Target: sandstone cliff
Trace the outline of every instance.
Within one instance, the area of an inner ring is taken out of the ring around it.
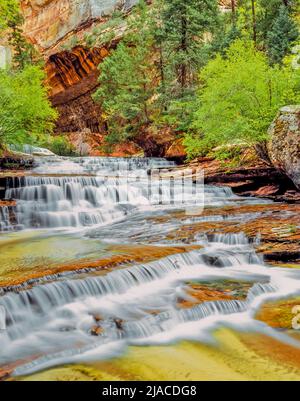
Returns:
[[[269,132],[270,136],[269,151],[270,158],[276,168],[283,170],[292,180],[298,189],[300,189],[300,106],[287,106],[282,108],[270,128]]]

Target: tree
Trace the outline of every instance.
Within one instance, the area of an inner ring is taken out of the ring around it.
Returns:
[[[282,63],[283,58],[289,53],[293,44],[298,37],[299,33],[296,23],[292,19],[289,14],[288,6],[281,5],[277,18],[275,19],[271,29],[267,35],[267,50],[271,63]]]
[[[52,131],[57,113],[51,106],[47,96],[47,89],[44,85],[44,73],[39,67],[27,66],[22,70],[12,71],[0,70],[0,145],[2,148],[5,144],[24,143],[35,143],[40,141],[44,136]]]
[[[187,89],[194,87],[199,69],[207,60],[207,56],[206,52],[210,34],[215,30],[219,20],[219,10],[217,0],[165,0],[162,15],[162,22],[164,29],[165,55],[171,89],[175,96],[179,97],[183,97]]]
[[[0,0],[0,32],[5,30],[8,29],[8,23],[15,19],[16,16],[19,12],[19,4],[17,0]]]
[[[300,101],[299,85],[300,81],[299,71],[293,71],[290,67],[270,66],[267,57],[261,52],[256,50],[252,40],[237,40],[228,50],[225,56],[218,55],[215,59],[211,60],[201,72],[200,76],[202,84],[199,94],[197,110],[194,115],[193,129],[198,133],[187,135],[185,142],[189,155],[203,154],[214,147],[223,144],[234,144],[241,142],[253,145],[264,142],[267,137],[267,131],[279,108],[287,104],[293,104]]]
[[[100,72],[99,82],[100,86],[93,98],[101,105],[103,112],[102,116],[106,122],[108,129],[108,135],[105,141],[112,143],[121,142],[127,139],[133,139],[139,134],[140,130],[150,125],[153,121],[155,109],[154,104],[156,99],[157,77],[157,68],[153,51],[154,42],[153,41],[151,22],[149,18],[149,10],[143,1],[136,8],[129,21],[128,33],[115,49],[99,66]]]

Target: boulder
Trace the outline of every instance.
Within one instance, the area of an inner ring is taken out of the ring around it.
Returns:
[[[275,167],[283,171],[294,183],[297,188],[300,189],[300,105],[294,106],[287,106],[280,109],[279,113],[272,124],[269,130],[270,140],[268,146],[268,151],[270,159]]]
[[[187,156],[186,150],[183,144],[183,140],[184,139],[180,138],[175,140],[174,141],[171,145],[166,151],[164,156],[169,159],[172,160],[182,163],[184,162]]]

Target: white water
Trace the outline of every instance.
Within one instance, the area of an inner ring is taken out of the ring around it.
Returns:
[[[84,276],[74,275],[48,277],[21,288],[3,290],[0,303],[7,310],[7,330],[0,333],[1,362],[6,364],[22,359],[34,360],[15,369],[15,375],[27,374],[60,364],[109,358],[121,354],[128,345],[161,344],[187,339],[211,342],[213,338],[211,332],[222,325],[241,330],[251,330],[261,332],[299,346],[288,337],[255,320],[255,313],[264,301],[300,294],[300,271],[266,266],[244,234],[218,234],[208,237],[200,233],[195,241],[204,248],[197,251],[172,256],[143,265],[135,265],[100,275],[94,271]],[[228,188],[200,187],[200,191],[196,192],[191,181],[185,186],[187,197],[182,200],[182,180],[175,182],[171,192],[166,182],[158,180],[152,184],[150,193],[144,179],[150,166],[155,167],[167,164],[162,160],[118,160],[102,158],[46,162],[39,168],[53,176],[33,176],[13,180],[5,196],[18,200],[15,213],[18,224],[26,228],[44,227],[48,230],[59,227],[92,227],[106,224],[106,229],[87,231],[86,235],[108,240],[120,236],[125,242],[130,233],[134,237],[143,216],[147,217],[161,208],[162,215],[171,208],[184,208],[187,204],[202,205],[217,206],[241,202]],[[231,280],[253,283],[245,300],[206,302],[189,309],[181,309],[178,304],[180,300],[192,300],[186,289],[189,282],[199,283],[216,282],[222,280]],[[133,179],[125,184],[120,169],[124,171],[124,163],[129,166]],[[95,316],[100,316],[101,336],[93,336],[91,330],[96,325]],[[79,176],[67,176],[71,171],[70,164],[78,166],[82,169]],[[57,163],[61,165],[61,171],[65,176],[55,176],[52,169]],[[157,227],[149,225],[146,235],[157,235]],[[121,225],[111,224],[125,218],[123,225],[128,231],[120,234]],[[82,175],[84,171],[97,171],[97,176]],[[112,175],[104,177],[99,174],[102,168]],[[140,220],[127,216],[133,212]],[[8,221],[4,210],[2,221]],[[179,222],[169,223],[177,228]],[[218,220],[215,216],[211,216],[212,221]],[[68,173],[63,170],[65,165]]]

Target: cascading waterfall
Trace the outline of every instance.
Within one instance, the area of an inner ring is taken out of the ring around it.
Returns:
[[[9,207],[7,206],[2,206],[4,207],[0,207],[0,231],[8,231],[12,229],[10,222],[10,218]]]
[[[87,227],[112,223],[125,217],[134,211],[147,207],[160,206],[173,207],[202,204],[217,205],[230,203],[235,198],[230,188],[217,188],[194,182],[193,176],[185,177],[184,170],[180,176],[173,177],[160,175],[160,171],[166,171],[175,165],[163,159],[124,159],[104,158],[60,159],[48,163],[45,159],[37,169],[48,167],[48,176],[38,175],[12,178],[8,180],[5,198],[17,200],[17,205],[14,209],[14,218],[19,228],[51,228],[74,227]],[[98,175],[81,175],[92,171]],[[79,166],[80,176],[72,175],[78,171]],[[55,175],[57,171],[59,165],[60,175]],[[7,226],[11,225],[8,217]]]
[[[51,275],[18,287],[2,288],[0,300],[0,305],[5,308],[7,329],[0,334],[1,362],[6,364],[25,359],[31,361],[16,368],[15,375],[26,374],[56,365],[111,357],[122,351],[127,345],[159,344],[182,339],[198,339],[210,341],[212,331],[221,324],[235,324],[237,329],[243,329],[244,322],[259,331],[262,326],[255,319],[255,312],[266,300],[300,293],[300,274],[296,270],[292,276],[289,270],[266,266],[245,234],[216,234],[210,235],[200,234],[194,238],[200,249],[170,256],[144,264],[134,264],[102,274],[96,269],[80,274],[76,272],[65,275]],[[124,226],[128,229],[129,222],[142,221],[131,218],[135,212],[144,218],[155,210],[183,209],[187,206],[217,206],[237,203],[241,201],[230,189],[195,184],[193,178],[183,182],[182,176],[168,180],[151,174],[151,169],[168,170],[175,166],[163,159],[84,158],[70,159],[55,157],[51,159],[42,158],[33,175],[9,180],[6,192],[6,199],[15,199],[18,205],[14,207],[14,223],[27,229],[36,228],[87,227],[101,226],[100,231],[108,239],[123,235],[115,221],[125,219]],[[188,285],[193,282],[203,286],[208,282],[216,282],[236,281],[248,283],[250,288],[244,299],[233,299],[198,303],[188,291]],[[12,226],[9,210],[3,207],[0,211],[0,231],[8,230]],[[222,216],[200,216],[189,218],[194,222],[222,221]],[[97,238],[98,230],[85,231],[85,238]],[[180,305],[185,301],[194,301],[194,306],[185,308]],[[155,227],[148,226],[151,233],[155,235]],[[96,325],[98,330],[96,334],[93,330]],[[188,212],[185,220],[189,222]]]

